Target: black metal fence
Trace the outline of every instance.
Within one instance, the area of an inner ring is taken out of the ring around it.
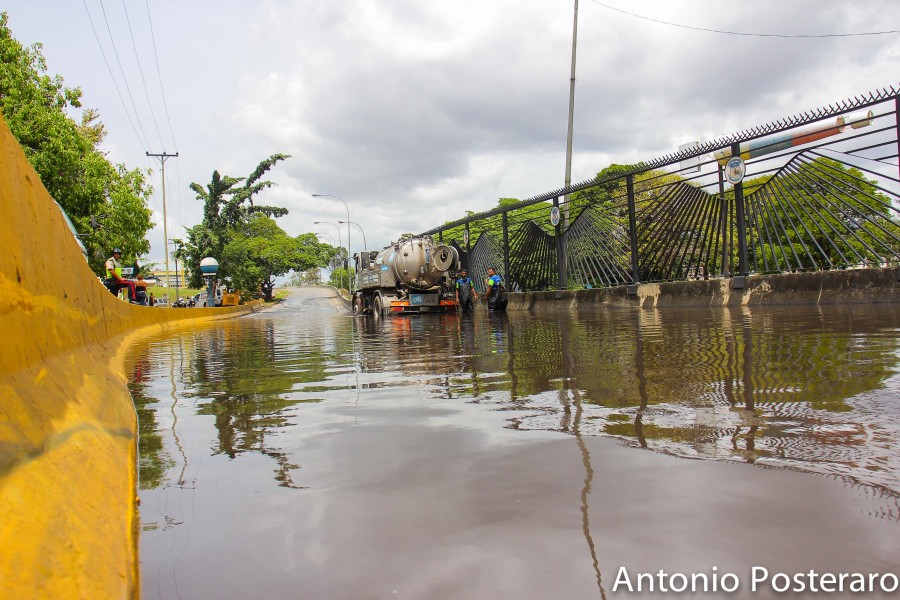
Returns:
[[[642,164],[606,169],[597,178],[445,224],[423,233],[455,245],[480,288],[487,266],[499,267],[512,289],[535,290],[616,286],[650,282],[900,264],[900,122],[900,91],[892,87],[708,142]]]

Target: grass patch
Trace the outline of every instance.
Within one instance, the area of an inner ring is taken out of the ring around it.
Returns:
[[[178,288],[177,292],[177,296],[175,295],[176,287],[169,288],[158,286],[152,286],[147,289],[148,294],[151,293],[156,297],[164,297],[169,290],[173,298],[182,297],[189,297],[201,292],[203,290],[190,288]]]
[[[289,293],[287,289],[276,289],[273,294],[272,302],[278,302],[282,300],[287,297]]]

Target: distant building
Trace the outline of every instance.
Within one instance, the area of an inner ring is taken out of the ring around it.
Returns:
[[[161,287],[182,288],[186,288],[189,275],[184,269],[179,269],[178,271],[172,270],[168,271],[162,270],[152,271],[152,277],[157,280],[157,285]]]

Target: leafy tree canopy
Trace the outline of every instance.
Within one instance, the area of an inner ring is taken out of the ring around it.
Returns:
[[[187,230],[186,265],[191,274],[190,284],[196,287],[201,285],[199,262],[205,257],[210,256],[220,261],[219,272],[220,277],[229,277],[232,266],[222,253],[234,234],[249,223],[252,216],[259,214],[270,217],[279,217],[288,214],[287,208],[253,205],[253,199],[256,194],[274,185],[272,181],[261,181],[262,176],[278,162],[287,159],[290,155],[274,154],[259,163],[248,177],[223,176],[217,170],[212,173],[211,181],[204,187],[197,183],[191,183],[190,187],[197,195],[197,199],[204,202],[203,222]]]
[[[102,274],[104,261],[114,245],[122,248],[126,263],[148,252],[151,247],[145,236],[152,225],[148,201],[152,190],[147,181],[148,171],[127,168],[122,164],[112,164],[98,147],[107,133],[95,109],[83,109],[78,120],[69,115],[81,107],[81,88],[66,88],[61,76],[49,76],[40,43],[25,47],[12,36],[6,12],[0,14],[0,112],[50,195],[61,205],[80,232],[90,233],[90,216],[98,217],[104,229],[82,239],[88,250],[90,264],[96,273]]]
[[[227,276],[233,287],[240,291],[243,297],[250,297],[260,290],[267,301],[271,300],[276,278],[292,271],[304,271],[317,267],[325,267],[332,249],[329,245],[320,243],[314,234],[308,233],[293,237],[284,232],[270,216],[260,213],[250,215],[245,225],[233,229],[223,250],[222,258],[229,268]]]

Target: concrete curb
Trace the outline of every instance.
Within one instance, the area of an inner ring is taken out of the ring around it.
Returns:
[[[741,281],[736,279],[718,279],[695,281],[639,284],[631,295],[627,286],[599,289],[522,292],[510,293],[508,311],[579,310],[594,308],[643,308],[725,306],[799,305],[900,303],[900,270],[896,267],[872,269],[856,269],[787,274],[748,276]]]

